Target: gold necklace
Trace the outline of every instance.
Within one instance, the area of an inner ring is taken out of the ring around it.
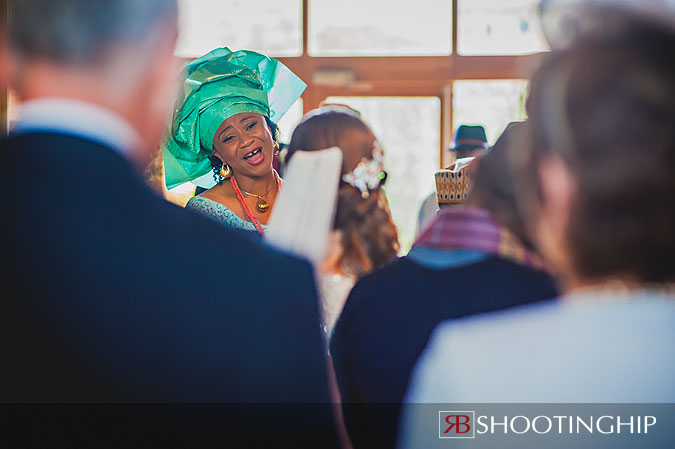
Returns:
[[[258,199],[256,203],[256,210],[261,213],[266,213],[269,209],[269,203],[262,198],[264,196],[268,194],[275,188],[274,184],[268,191],[260,195],[248,192],[240,188],[241,192],[247,195],[255,197]]]

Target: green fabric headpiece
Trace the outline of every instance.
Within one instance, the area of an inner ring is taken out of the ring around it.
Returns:
[[[238,113],[251,112],[262,114],[277,123],[301,95],[306,87],[305,83],[279,61],[256,52],[245,50],[233,52],[228,48],[218,48],[184,65],[182,69],[185,76],[182,93],[172,118],[171,130],[162,147],[166,184],[169,189],[189,181],[206,188],[214,186],[209,158],[213,150],[212,145],[215,132],[223,121]]]

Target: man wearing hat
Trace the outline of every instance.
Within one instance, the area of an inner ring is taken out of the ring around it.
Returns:
[[[480,125],[470,125],[462,124],[457,129],[453,145],[449,150],[456,160],[470,157],[475,158],[479,158],[486,154],[488,149],[487,137],[484,127]],[[430,193],[425,199],[420,207],[418,215],[417,236],[422,232],[435,217],[439,209],[441,203],[446,204],[459,202],[454,200],[442,201],[437,198],[439,191]],[[478,164],[474,164],[474,171]]]
[[[488,146],[486,132],[483,126],[479,125],[466,125],[464,124],[459,126],[456,133],[454,144],[450,151],[454,151],[456,158],[475,157],[481,157],[486,153]]]

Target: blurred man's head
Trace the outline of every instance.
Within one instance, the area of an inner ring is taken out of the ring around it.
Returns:
[[[85,101],[105,107],[125,118],[137,131],[147,152],[154,149],[161,138],[167,116],[173,103],[175,88],[175,75],[178,65],[173,55],[177,34],[177,5],[175,0],[32,0],[12,2],[10,33],[10,51],[13,63],[12,86],[23,101],[44,97],[62,97]]]
[[[463,125],[465,124],[459,126],[456,132],[453,145],[450,149],[450,151],[454,152],[456,159],[468,157],[479,157],[483,156],[488,148],[486,133],[484,127],[480,125]]]
[[[598,34],[578,39],[571,47],[549,55],[532,79],[528,102],[529,136],[524,144],[530,151],[521,161],[525,209],[534,225],[537,244],[544,255],[572,284],[587,283],[614,277],[640,282],[662,282],[675,280],[672,257],[675,250],[673,205],[675,201],[675,76],[675,29],[634,18],[628,28],[606,35]]]

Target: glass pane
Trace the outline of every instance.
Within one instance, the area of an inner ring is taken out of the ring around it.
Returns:
[[[393,218],[398,228],[401,245],[401,254],[407,253],[415,236],[418,210],[423,199],[430,193],[435,191],[434,174],[438,168],[440,141],[440,100],[435,97],[330,97],[326,101],[346,104],[360,111],[364,119],[371,127],[385,151],[385,168],[388,173],[388,177],[385,187]]]
[[[246,49],[253,50],[272,56],[298,56],[302,54],[302,0],[259,0],[255,2],[236,0],[231,1],[211,0],[179,0],[179,17],[180,31],[176,54],[181,57],[197,57],[219,47],[227,46],[233,50]]]
[[[539,0],[458,0],[458,53],[466,55],[510,55],[534,53],[549,50],[548,45],[541,30],[541,26],[538,14],[538,6]]]
[[[509,122],[522,120],[526,119],[525,108],[525,102],[527,91],[527,82],[523,80],[507,80],[481,81],[454,81],[453,86],[453,134],[460,124],[479,124],[485,127],[488,140],[490,144],[494,143]]]
[[[311,55],[324,56],[440,55],[451,54],[451,25],[452,21],[451,0],[417,0],[413,2],[384,2],[380,0],[343,0],[339,1],[309,0],[309,35],[308,50]]]
[[[302,98],[299,98],[277,124],[279,127],[281,134],[280,142],[285,143],[289,143],[294,129],[301,120],[303,115],[303,102]]]

